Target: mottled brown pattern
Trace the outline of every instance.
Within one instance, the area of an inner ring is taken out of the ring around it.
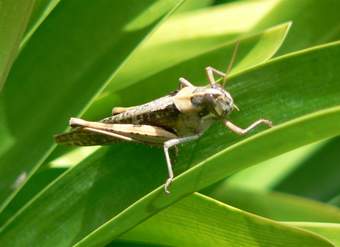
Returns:
[[[201,118],[210,113],[204,108],[200,111],[188,114],[184,114],[179,111],[176,107],[173,100],[172,96],[168,95],[151,102],[135,107],[126,111],[110,117],[101,120],[101,122],[108,123],[118,123],[141,124],[150,125],[160,127],[180,136],[184,135],[197,134],[205,128],[206,122],[202,123]]]
[[[61,144],[68,145],[85,146],[106,145],[121,141],[121,140],[108,136],[99,134],[85,130],[81,128],[77,128],[69,132],[57,135],[55,137],[56,142]]]
[[[205,98],[200,96],[207,88],[205,87],[196,87],[194,92],[189,91],[188,95],[181,95],[194,103],[192,111],[181,112],[176,106],[174,100],[174,96],[176,97],[176,92],[139,106],[129,107],[124,112],[124,107],[118,110],[122,112],[101,120],[100,123],[111,124],[123,124],[148,125],[161,128],[172,133],[177,137],[192,136],[204,132],[216,119],[215,115],[210,112],[210,101],[202,100]],[[101,145],[110,144],[121,140],[114,137],[103,134],[91,132],[78,127],[67,133],[58,135],[55,137],[57,142],[62,144],[83,146],[96,145]],[[147,139],[151,136],[141,138],[140,134],[136,133],[136,136],[132,137],[132,133],[127,134],[120,133],[124,136],[129,136],[135,139],[136,142],[141,142],[146,144],[161,145],[161,136],[153,141]],[[198,96],[193,97],[196,92]],[[112,132],[119,134],[116,130]]]

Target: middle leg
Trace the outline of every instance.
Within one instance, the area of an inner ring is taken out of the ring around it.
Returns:
[[[169,148],[170,148],[179,144],[192,141],[197,139],[202,135],[198,134],[196,135],[180,138],[172,139],[165,142],[163,148],[164,146],[164,151],[167,164],[168,171],[168,175],[169,175],[164,186],[164,189],[167,194],[170,194],[170,191],[168,189],[174,177],[171,161],[169,154]]]

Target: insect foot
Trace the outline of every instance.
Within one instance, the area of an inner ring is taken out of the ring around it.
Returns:
[[[265,123],[268,127],[272,128],[270,127],[273,127],[273,125],[272,121],[265,119],[260,119],[260,120],[264,125]]]
[[[167,179],[165,184],[164,185],[164,189],[166,194],[170,194],[172,192],[168,191],[170,190],[168,189],[172,182],[173,178],[172,179],[171,177]]]

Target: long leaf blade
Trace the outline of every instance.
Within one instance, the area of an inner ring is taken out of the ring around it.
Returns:
[[[26,27],[28,21],[35,1],[33,0],[23,0],[17,1],[5,0],[1,0],[0,3],[0,63],[0,91],[1,91],[5,82],[13,62],[18,54],[19,47],[21,39]]]
[[[280,221],[285,221],[332,222],[336,223],[340,221],[340,210],[336,207],[316,201],[310,200],[305,198],[277,192],[267,192],[256,190],[241,188],[243,187],[220,185],[214,187],[208,188],[202,192],[204,194],[215,199],[241,209],[261,216]]]
[[[276,106],[274,108],[260,103],[276,122],[286,121],[290,118],[295,119],[277,128],[247,139],[227,148],[228,143],[224,145],[225,139],[216,134],[212,141],[195,150],[203,161],[198,165],[178,176],[172,188],[174,192],[171,197],[164,198],[162,187],[142,199],[114,218],[81,242],[78,246],[99,244],[115,237],[132,227],[135,221],[136,224],[189,193],[199,190],[233,173],[251,165],[306,144],[335,135],[340,133],[338,126],[340,108],[336,107],[298,118],[297,117],[324,107],[336,106],[340,104],[340,98],[334,90],[340,86],[335,77],[337,73],[335,58],[340,54],[339,42],[325,46],[313,49],[282,58],[254,69],[236,79],[248,84],[249,88],[254,89],[249,84],[253,83],[257,85],[257,93],[266,91],[274,99],[286,98],[285,106],[279,101],[260,98]],[[314,73],[305,73],[302,81],[298,78],[294,79],[288,75],[296,75],[296,71],[282,69],[287,65],[291,68],[297,68],[299,72],[303,71],[308,72],[314,66],[325,71],[320,78],[316,78]],[[262,88],[264,78],[258,74],[261,70],[266,76],[272,68],[275,75],[275,86],[282,85],[281,91],[276,86],[273,92],[273,86]],[[282,114],[280,107],[294,106],[289,102],[296,102],[296,100],[305,102],[303,109],[299,108]],[[250,117],[253,110],[257,114],[258,107],[254,107],[254,100],[250,98],[247,105],[242,107],[247,109]],[[319,79],[324,80],[323,87],[323,92],[328,92],[326,96],[316,99],[312,96],[320,93]],[[305,80],[310,75],[307,94],[305,87],[301,87],[304,93],[298,91],[297,86]],[[221,148],[226,148],[225,150],[208,158],[207,153],[215,152]],[[314,61],[316,57],[321,60],[319,64]],[[211,139],[214,135],[206,135],[207,139]],[[250,91],[242,91],[243,93],[254,94]],[[246,80],[250,77],[254,81]],[[292,67],[292,63],[298,65]],[[287,80],[287,74],[291,80]],[[313,104],[307,100],[312,100]],[[212,145],[216,141],[216,146]],[[149,210],[150,206],[154,210]],[[293,143],[290,138],[294,139]]]
[[[336,43],[284,57],[253,69],[233,79],[239,79],[238,94],[244,101],[241,107],[248,112],[237,121],[248,122],[258,116],[260,107],[254,107],[254,97],[250,100],[245,97],[257,85],[256,100],[277,123],[293,120],[274,129],[239,142],[229,147],[234,140],[228,142],[215,131],[203,137],[219,143],[218,147],[209,145],[200,146],[195,152],[202,158],[196,157],[201,163],[177,177],[173,185],[171,197],[164,196],[162,186],[136,203],[138,199],[164,182],[166,171],[161,150],[151,150],[146,147],[126,144],[101,149],[89,158],[63,175],[47,188],[15,216],[3,229],[0,237],[1,241],[12,241],[13,234],[24,233],[26,228],[34,226],[37,236],[33,236],[30,241],[37,241],[39,235],[43,235],[52,228],[56,239],[64,230],[82,232],[82,237],[89,233],[89,229],[95,229],[106,221],[107,223],[85,238],[79,245],[95,245],[107,243],[124,232],[132,228],[137,224],[183,197],[193,192],[209,185],[241,169],[278,154],[320,139],[339,134],[338,122],[340,117],[340,108],[337,107],[307,115],[304,115],[325,108],[339,105],[339,90],[335,90],[340,86],[337,82],[337,58],[340,52],[339,44]],[[326,72],[318,77],[307,72],[317,68]],[[320,93],[320,82],[322,78],[324,97],[317,98],[317,102],[313,96]],[[59,218],[67,215],[68,220],[59,229],[55,224],[61,226]],[[289,102],[304,101],[306,105],[300,108]],[[275,75],[275,84],[268,82],[268,73]],[[304,70],[304,81],[294,76]],[[301,84],[308,79],[308,94]],[[282,106],[282,101],[269,99],[285,99],[286,105]],[[285,66],[291,66],[297,70],[286,70]],[[291,111],[276,111],[282,107]],[[71,214],[76,207],[78,214]],[[322,63],[315,62],[316,56]],[[304,89],[304,94],[296,91]],[[187,158],[177,163],[187,162]],[[86,218],[86,226],[81,224]],[[245,84],[250,88],[244,91]],[[117,215],[112,220],[108,221],[113,215]],[[266,106],[262,101],[271,103]],[[311,100],[316,103],[306,104]],[[55,213],[50,216],[50,209]],[[294,142],[287,139],[294,138]],[[92,215],[95,211],[99,215]],[[183,149],[192,147],[188,145]],[[220,131],[226,131],[221,127]]]
[[[254,66],[267,60],[275,53],[282,43],[291,24],[287,23],[270,29],[258,34],[242,39],[242,46],[240,49],[239,60],[242,61],[236,69],[241,70],[240,69]],[[129,87],[120,92],[121,97],[124,99],[130,99],[129,105],[136,103],[136,99],[140,99],[139,103],[143,102],[140,98],[148,98],[154,97],[158,90],[166,92],[167,87],[170,90],[177,87],[177,75],[179,76],[181,71],[185,72],[184,67],[180,64],[175,66],[175,72],[172,68],[170,72],[166,70],[160,74],[161,79],[164,75],[171,83],[167,84],[162,87],[157,86],[161,80],[158,76],[153,77],[140,81],[136,87]],[[230,43],[207,53],[211,54],[209,60],[221,64],[221,67],[226,65],[226,54],[231,53],[234,45]],[[27,195],[20,193],[17,198],[12,201],[6,208],[0,216],[0,222],[4,222],[19,208],[24,205],[16,203],[17,199],[21,202],[24,202],[20,198],[20,194],[27,199]],[[117,104],[105,104],[99,109],[97,103],[91,106],[90,111],[95,115],[100,114],[100,109],[104,109],[106,110]],[[200,64],[194,63],[197,66],[205,67],[207,61],[206,56],[205,56],[199,60]],[[118,72],[117,76],[110,82],[116,84],[120,82],[122,78]],[[192,66],[191,73],[198,70]],[[198,74],[203,78],[204,74],[203,72]],[[191,60],[186,62],[186,64],[191,64]],[[108,97],[112,102],[112,97]],[[252,47],[256,44],[256,48]],[[249,49],[251,51],[248,55]]]
[[[121,236],[120,239],[137,241],[149,243],[166,243],[172,246],[200,246],[204,247],[217,246],[244,247],[289,246],[307,246],[312,247],[331,246],[333,245],[318,236],[304,231],[300,231],[294,227],[289,227],[274,221],[257,216],[232,207],[214,200],[208,197],[197,194],[193,194],[183,199],[156,215],[147,220],[135,228]]]
[[[8,79],[8,85],[4,90],[2,96],[7,122],[7,128],[14,138],[15,144],[9,150],[0,157],[0,200],[3,206],[8,203],[7,197],[17,190],[32,172],[38,168],[49,152],[55,145],[52,136],[64,129],[70,116],[77,116],[85,109],[89,102],[105,85],[140,41],[163,19],[180,1],[176,0],[159,1],[153,0],[142,2],[135,0],[122,2],[101,0],[96,2],[70,1],[59,4],[30,39],[23,49],[14,66]],[[119,14],[112,15],[112,8]],[[120,47],[123,41],[125,47]]]

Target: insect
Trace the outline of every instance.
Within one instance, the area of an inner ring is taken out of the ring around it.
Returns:
[[[140,143],[163,147],[168,171],[168,177],[164,185],[165,192],[170,194],[169,187],[173,180],[174,176],[171,160],[169,154],[169,149],[183,143],[189,142],[197,139],[216,121],[222,121],[224,125],[232,131],[241,135],[246,133],[253,129],[260,124],[264,124],[272,127],[271,121],[264,119],[257,120],[248,127],[243,129],[232,123],[228,118],[229,114],[235,109],[238,110],[229,92],[224,89],[228,74],[231,69],[236,53],[238,46],[238,42],[234,49],[231,60],[225,73],[212,67],[206,67],[206,72],[209,83],[207,86],[195,86],[187,80],[183,78],[179,78],[179,87],[176,91],[165,96],[142,105],[130,107],[115,107],[112,111],[112,116],[103,119],[97,122],[92,122],[77,118],[71,118],[69,124],[73,129],[69,132],[56,135],[55,139],[57,143],[64,144],[81,146],[102,145],[111,144],[120,141],[127,141]],[[215,75],[222,77],[218,80],[215,80]]]

